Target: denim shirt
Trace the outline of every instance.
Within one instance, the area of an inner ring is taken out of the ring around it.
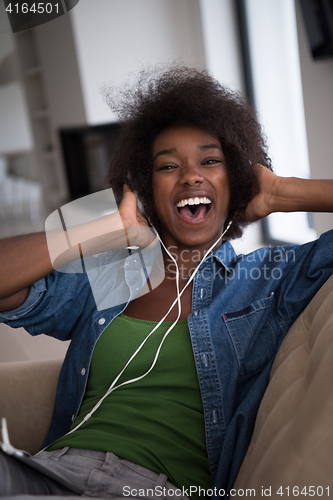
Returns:
[[[247,255],[237,255],[229,241],[225,242],[202,263],[193,283],[192,311],[188,320],[204,411],[207,451],[215,488],[228,490],[232,487],[251,438],[256,414],[268,382],[271,365],[285,334],[311,299],[333,272],[333,230],[324,234],[316,241],[297,246],[262,248]],[[78,413],[87,382],[92,354],[97,340],[113,319],[125,309],[127,304],[122,304],[102,310],[97,308],[91,288],[93,277],[88,280],[87,273],[67,274],[56,271],[32,286],[26,302],[16,310],[0,313],[0,319],[12,327],[23,327],[33,335],[44,333],[62,340],[72,339],[60,374],[53,418],[44,446],[67,432]],[[115,291],[122,284],[128,288],[128,300],[134,297],[138,279],[142,279],[142,267],[138,266],[136,252],[122,260],[116,251],[111,254],[97,256],[98,264],[90,267],[100,270],[96,274],[96,286],[99,287],[103,258],[110,263],[106,280]]]

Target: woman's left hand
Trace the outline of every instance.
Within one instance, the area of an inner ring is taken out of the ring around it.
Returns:
[[[255,222],[265,217],[274,211],[274,200],[275,196],[278,191],[278,183],[281,178],[265,167],[256,163],[255,167],[257,170],[259,191],[250,202],[245,209],[243,216],[248,222]]]

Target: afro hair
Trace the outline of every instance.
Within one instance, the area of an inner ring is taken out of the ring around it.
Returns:
[[[234,220],[226,236],[230,239],[240,237],[244,228],[247,224],[242,215],[248,203],[258,191],[258,185],[255,164],[260,164],[271,169],[271,162],[268,155],[264,136],[253,110],[239,92],[232,91],[218,82],[205,71],[182,66],[174,66],[164,69],[156,68],[142,71],[136,82],[124,86],[116,92],[111,89],[105,91],[106,100],[112,110],[116,112],[122,125],[119,142],[111,160],[107,181],[113,189],[118,203],[121,199],[123,184],[127,183],[137,195],[150,222],[159,230],[160,224],[154,209],[152,187],[152,145],[156,137],[164,130],[170,127],[192,126],[209,133],[220,141],[226,161],[230,185],[230,201],[228,217],[225,223]]]

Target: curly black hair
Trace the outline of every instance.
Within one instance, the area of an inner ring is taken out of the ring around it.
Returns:
[[[170,127],[192,126],[209,133],[219,139],[226,161],[230,185],[230,198],[229,213],[225,224],[234,220],[226,236],[230,239],[240,237],[247,222],[240,216],[249,202],[258,190],[257,178],[254,166],[257,162],[271,170],[271,162],[268,155],[264,135],[252,109],[239,92],[234,92],[211,77],[206,71],[182,66],[174,66],[162,71],[158,68],[142,71],[136,82],[118,89],[118,98],[112,89],[105,91],[106,100],[112,110],[116,112],[122,124],[122,129],[118,145],[111,160],[109,173],[107,179],[114,191],[117,201],[121,200],[123,184],[127,183],[136,192],[151,223],[159,230],[160,224],[154,209],[152,186],[152,145],[155,138],[164,130]]]

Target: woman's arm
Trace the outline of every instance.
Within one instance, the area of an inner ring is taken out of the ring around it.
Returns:
[[[56,231],[46,237],[45,233],[32,234],[10,238],[0,241],[0,311],[10,310],[20,306],[27,297],[31,285],[35,282],[51,273],[55,269],[78,258],[78,244],[82,242],[81,246],[85,256],[109,250],[124,248],[129,245],[147,246],[154,239],[146,220],[139,211],[137,207],[137,198],[126,185],[123,198],[117,213],[104,216],[93,222],[70,228],[70,239],[73,246],[64,248],[64,231]]]
[[[281,177],[276,175],[268,169],[258,164],[259,192],[251,201],[248,205],[244,213],[245,219],[252,222],[256,221],[274,212],[291,212],[298,211],[321,212],[333,212],[333,180],[320,180],[302,179],[294,177]]]
[[[30,285],[53,271],[53,269],[49,255],[46,240],[45,233],[33,234],[6,239],[0,242],[0,273],[1,277],[0,284],[0,310],[4,311],[13,309],[20,306],[28,296]]]

